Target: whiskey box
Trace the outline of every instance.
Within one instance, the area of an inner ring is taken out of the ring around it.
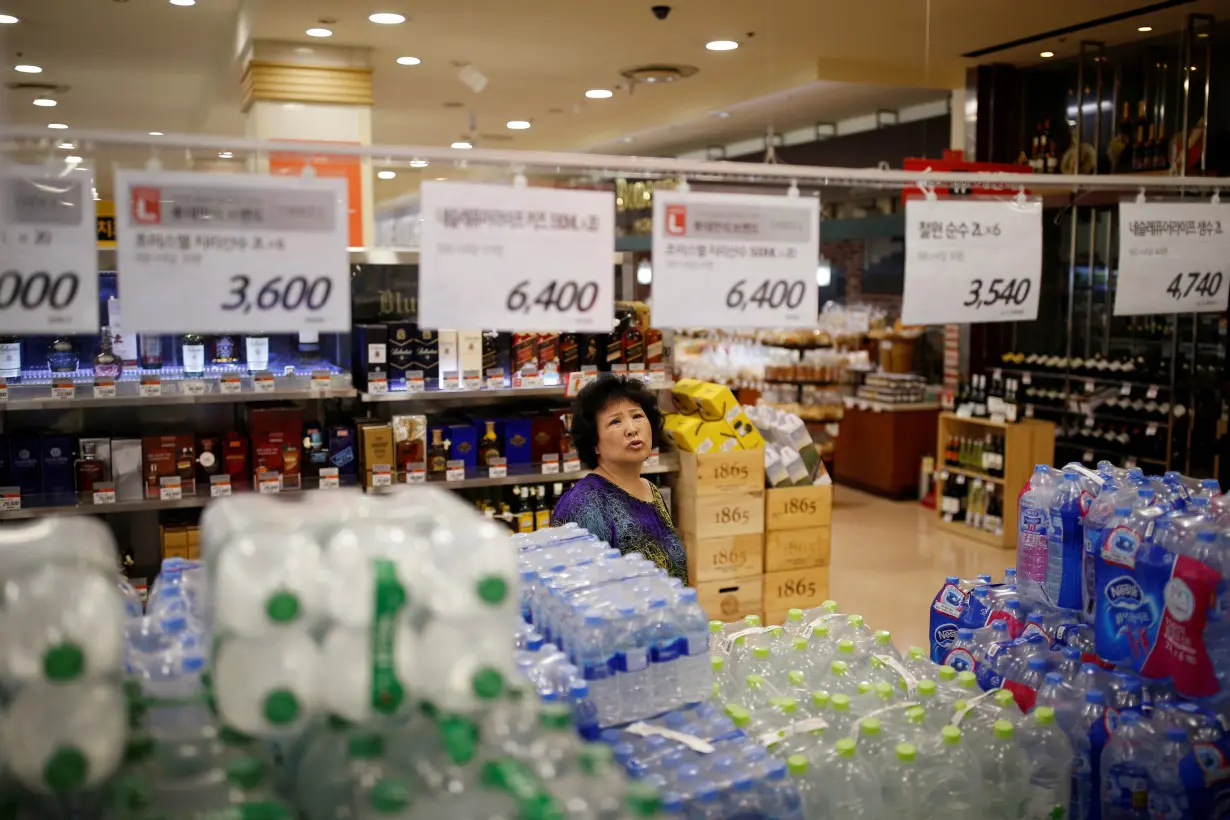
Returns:
[[[134,501],[142,499],[144,495],[144,482],[142,470],[143,462],[142,441],[138,439],[112,439],[110,443],[112,479],[115,485],[117,501]]]
[[[760,533],[725,537],[701,538],[686,534],[683,539],[687,558],[689,584],[694,585],[705,582],[760,576],[764,570],[765,541]]]
[[[767,573],[763,577],[764,588],[763,595],[764,610],[768,612],[784,611],[793,608],[805,609],[817,606],[828,597],[829,567],[812,567],[798,570],[785,570]]]
[[[372,468],[377,465],[387,465],[391,468],[395,463],[395,452],[392,431],[390,427],[380,422],[358,422],[358,435],[360,451],[362,455],[361,465],[364,487],[372,487]]]
[[[458,344],[460,339],[457,331],[441,329],[437,331],[438,345],[438,371],[441,379],[446,374],[460,373]]]
[[[764,568],[766,572],[829,565],[831,552],[831,531],[829,527],[807,527],[799,529],[767,531],[765,537],[765,549]]]
[[[352,381],[358,390],[367,390],[368,374],[388,375],[388,330],[385,324],[355,324],[352,336]]]
[[[416,349],[418,329],[414,322],[404,321],[386,322],[387,345],[388,389],[395,392],[406,390],[407,372],[417,369],[414,359]]]
[[[690,534],[700,539],[764,533],[764,490],[751,491],[745,490],[699,495],[688,492],[685,485],[678,484],[676,504],[677,511],[676,524],[680,532]]]
[[[763,587],[762,578],[758,576],[749,578],[707,582],[696,584],[698,600],[708,617],[713,620],[735,621],[751,614],[760,615],[763,611]]]
[[[434,329],[427,329],[419,328],[418,334],[414,344],[413,369],[423,372],[425,380],[429,382],[438,382],[440,378],[440,369],[439,364],[440,358],[439,343],[437,333]]]

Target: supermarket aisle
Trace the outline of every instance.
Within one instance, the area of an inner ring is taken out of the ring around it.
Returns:
[[[936,530],[935,512],[915,502],[894,502],[838,485],[834,494],[830,594],[844,613],[860,613],[873,628],[890,630],[899,651],[911,645],[927,646],[928,607],[946,575],[953,574],[968,578],[984,572],[1000,578],[1005,567],[1015,564],[1015,554]]]

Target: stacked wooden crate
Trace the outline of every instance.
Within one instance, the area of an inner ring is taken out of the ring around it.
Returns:
[[[829,596],[829,571],[831,539],[832,484],[773,488],[765,491],[765,538],[763,603],[765,611],[764,621],[769,624],[782,623],[789,609],[815,607]]]

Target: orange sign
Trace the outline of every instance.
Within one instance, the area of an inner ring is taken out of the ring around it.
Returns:
[[[284,152],[277,152],[270,155],[270,174],[301,176],[309,158],[317,178],[341,178],[347,180],[349,225],[349,244],[353,247],[364,246],[361,170],[361,162],[358,157]],[[341,144],[359,144],[355,143],[336,143]]]

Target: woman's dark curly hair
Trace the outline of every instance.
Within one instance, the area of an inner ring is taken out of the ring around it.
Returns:
[[[572,411],[571,432],[579,459],[591,470],[598,466],[597,446],[599,437],[597,419],[600,412],[614,402],[625,399],[640,406],[649,422],[653,439],[652,446],[658,446],[663,425],[663,418],[658,406],[657,396],[646,388],[639,379],[604,373],[595,381],[582,389],[574,401]]]

